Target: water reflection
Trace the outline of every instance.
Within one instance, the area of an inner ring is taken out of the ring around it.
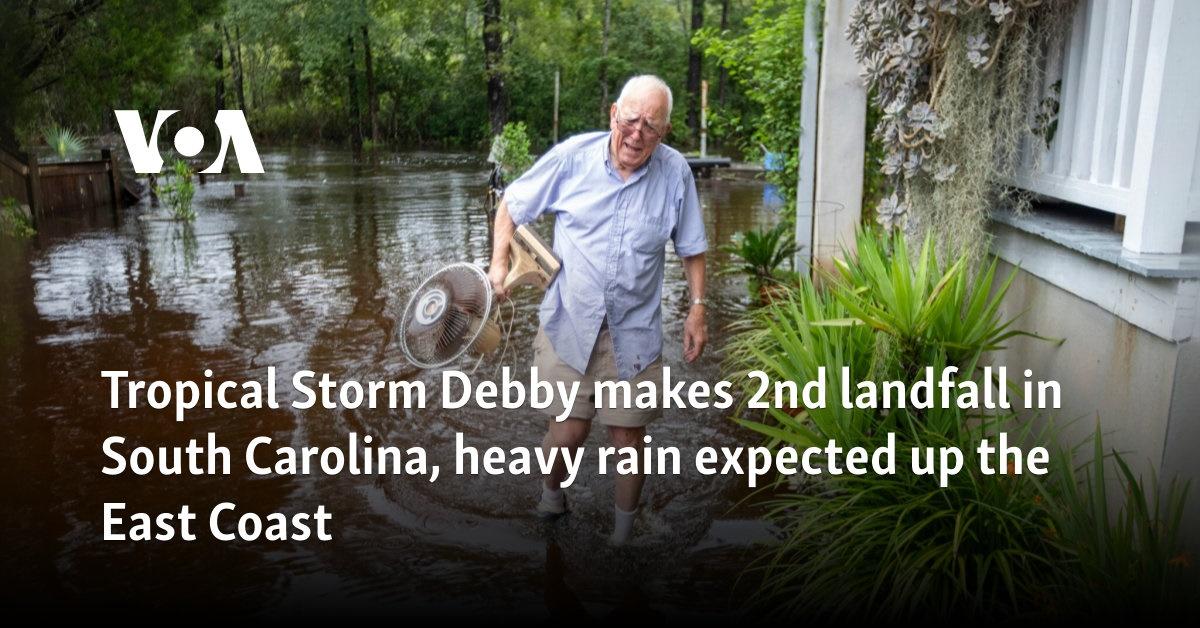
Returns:
[[[395,322],[412,284],[449,260],[485,263],[491,253],[481,207],[488,168],[477,155],[405,152],[358,165],[344,152],[309,150],[263,154],[266,175],[247,184],[247,197],[235,199],[231,181],[209,181],[196,195],[198,218],[192,226],[154,219],[150,207],[46,219],[35,241],[0,243],[0,336],[4,441],[8,471],[0,477],[11,505],[1,515],[11,551],[5,553],[6,594],[29,599],[52,597],[106,605],[223,606],[250,611],[330,607],[544,613],[595,607],[697,613],[729,611],[731,585],[747,561],[745,540],[758,534],[753,524],[728,525],[754,516],[736,506],[746,493],[735,480],[691,474],[650,478],[632,551],[616,552],[602,545],[612,515],[610,479],[586,476],[571,491],[575,514],[549,532],[530,516],[538,485],[532,478],[453,476],[453,440],[459,430],[476,445],[530,446],[540,441],[544,420],[538,411],[325,411],[201,412],[181,424],[156,411],[110,411],[101,369],[131,369],[139,379],[197,379],[207,367],[220,379],[260,378],[271,364],[286,374],[302,368],[358,380],[424,378],[432,396],[439,395],[437,373],[422,373],[405,362],[394,341]],[[180,444],[211,431],[236,453],[258,434],[294,446],[336,446],[351,430],[397,446],[423,445],[444,469],[438,483],[390,477],[257,477],[235,464],[234,477],[106,477],[99,443],[109,435],[124,435],[131,446]],[[298,512],[324,504],[333,512],[333,543],[217,543],[207,540],[138,545],[100,542],[102,504],[126,501],[131,511],[166,512],[186,503],[202,514],[221,501],[234,501],[240,510]],[[713,349],[699,364],[682,365],[680,337],[688,301],[681,266],[669,263],[664,294],[665,358],[684,379],[719,378],[721,329],[748,301],[743,281],[711,275],[725,260],[715,251],[710,257]],[[712,244],[726,242],[734,232],[770,221],[759,182],[703,180],[700,194]],[[679,446],[686,461],[700,446],[731,444],[749,439],[716,411],[670,411],[653,428],[655,443]],[[527,291],[515,296],[516,318],[507,361],[527,370],[539,296]],[[494,357],[478,366],[483,374],[501,365]]]

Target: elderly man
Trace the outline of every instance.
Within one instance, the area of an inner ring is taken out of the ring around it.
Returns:
[[[580,392],[569,418],[559,423],[551,419],[542,447],[580,448],[595,420],[604,425],[614,446],[642,448],[647,426],[661,411],[594,406],[595,382],[620,380],[661,383],[663,337],[660,306],[667,239],[681,258],[690,291],[690,309],[683,328],[683,356],[689,363],[702,355],[707,339],[704,298],[706,237],[693,176],[683,155],[660,142],[670,129],[672,93],[663,80],[649,75],[630,78],[610,110],[610,131],[581,134],[558,144],[507,189],[496,216],[490,278],[501,297],[513,229],[549,212],[555,215],[553,248],[563,261],[561,272],[549,288],[540,309],[541,328],[535,342],[535,361],[540,377],[553,381],[580,382]],[[642,475],[618,475],[615,490],[616,518],[610,542],[619,546],[629,538],[644,482]],[[568,511],[560,484],[567,472],[561,461],[544,480],[538,513],[551,518]],[[563,413],[561,407],[546,409],[551,416]]]

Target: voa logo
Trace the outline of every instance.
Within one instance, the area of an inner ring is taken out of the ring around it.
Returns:
[[[162,170],[163,160],[158,150],[157,140],[159,131],[164,122],[179,110],[158,110],[149,138],[145,136],[139,112],[135,110],[113,110],[135,171],[141,174],[157,174]],[[211,174],[221,172],[228,148],[232,143],[240,172],[248,174],[260,174],[264,171],[242,110],[219,110],[214,121],[220,133],[221,144],[219,153],[211,165],[199,172]],[[195,127],[185,126],[177,131],[174,138],[174,147],[179,154],[188,157],[193,157],[201,151],[204,145],[204,135]]]

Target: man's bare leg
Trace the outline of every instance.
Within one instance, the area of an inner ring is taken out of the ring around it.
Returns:
[[[615,480],[615,521],[614,530],[609,542],[614,545],[623,545],[628,539],[632,530],[633,519],[636,514],[645,479],[641,472],[627,475],[617,474]],[[632,447],[640,451],[644,445],[645,427],[632,428],[609,426],[608,431],[613,446],[619,449],[623,447]],[[639,460],[638,469],[642,468]]]
[[[569,418],[561,422],[550,419],[548,429],[543,439],[542,446],[543,451],[549,454],[551,448],[568,449],[575,452],[583,445],[590,431],[591,421],[583,419]],[[568,472],[564,458],[560,455],[555,457],[550,474],[545,477],[543,485],[547,491],[560,491],[562,482],[567,476]]]

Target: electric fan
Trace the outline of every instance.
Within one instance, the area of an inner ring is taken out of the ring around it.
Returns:
[[[421,282],[410,297],[401,319],[399,340],[403,353],[411,363],[421,368],[436,368],[452,362],[467,353],[483,355],[497,348],[501,340],[501,328],[495,319],[495,297],[493,288],[485,272],[475,264],[460,262],[445,266]],[[561,261],[533,229],[521,225],[516,229],[510,249],[510,270],[503,283],[506,291],[521,285],[529,285],[545,289],[554,278],[561,267]]]

